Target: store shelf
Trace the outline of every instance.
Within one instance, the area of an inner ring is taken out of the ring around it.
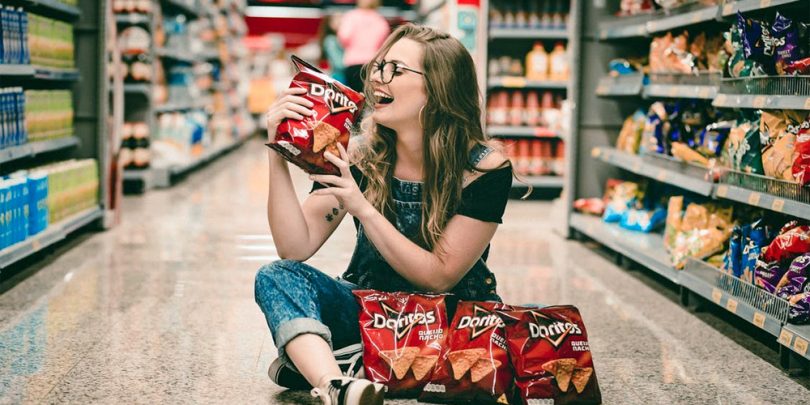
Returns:
[[[713,184],[702,177],[698,177],[697,173],[704,169],[661,157],[635,155],[607,147],[592,148],[591,155],[596,159],[639,175],[682,188],[704,196],[710,196],[713,189]]]
[[[78,20],[81,15],[81,12],[78,7],[65,4],[55,0],[26,0],[27,6],[27,10],[39,15],[41,15],[65,21],[73,21]]]
[[[636,73],[632,74],[616,76],[617,77],[609,76],[601,78],[596,89],[596,95],[603,97],[613,97],[636,96],[641,95],[645,80],[645,75],[642,73]]]
[[[100,207],[97,206],[79,213],[55,224],[50,224],[45,231],[0,251],[0,269],[5,268],[50,246],[60,241],[65,239],[68,235],[102,217],[103,213]]]
[[[150,25],[153,17],[147,14],[139,13],[127,13],[125,14],[116,14],[115,18],[117,24],[128,25]]]
[[[758,175],[735,172],[727,172],[721,178],[714,192],[715,198],[726,199],[773,211],[795,216],[804,219],[810,219],[810,188],[801,186],[800,184]]]
[[[521,176],[526,183],[513,179],[512,184],[512,188],[525,188],[530,184],[533,188],[542,189],[560,189],[564,187],[564,178],[561,176],[554,176],[552,175],[548,176]]]
[[[541,40],[545,39],[552,40],[563,40],[567,39],[569,35],[567,30],[541,29],[519,29],[497,28],[493,28],[489,30],[489,39],[532,39]]]
[[[734,16],[739,11],[745,13],[750,11],[754,11],[766,8],[779,6],[799,2],[803,0],[744,0],[736,1],[730,0],[723,3],[721,15],[725,17]]]
[[[141,95],[147,98],[151,97],[151,84],[126,84],[122,87],[124,87],[124,93],[126,94]]]
[[[644,86],[643,93],[644,97],[663,98],[676,98],[699,99],[709,100],[714,99],[717,95],[719,89],[715,86],[684,85],[652,84]]]
[[[599,39],[606,40],[620,39],[636,37],[643,37],[647,35],[646,23],[654,16],[650,13],[636,16],[608,18],[603,19],[599,24]]]
[[[30,158],[46,153],[67,149],[79,145],[79,138],[73,136],[69,137],[45,141],[33,142],[18,146],[2,149],[0,149],[0,164],[7,163],[14,161]]]
[[[34,67],[30,65],[10,64],[0,64],[0,77],[20,77],[33,76],[34,72]]]
[[[245,142],[245,138],[226,145],[214,148],[204,152],[199,156],[192,160],[186,163],[167,167],[152,167],[152,178],[155,187],[160,188],[170,187],[172,184],[172,179],[176,176],[187,174],[225,154],[233,150]]]
[[[570,220],[571,227],[603,245],[642,265],[676,284],[680,284],[680,272],[671,265],[669,256],[664,247],[662,235],[655,233],[644,233],[627,230],[616,225],[603,222],[602,218],[578,213],[572,213]]]
[[[41,80],[63,82],[74,81],[78,81],[80,77],[78,70],[74,69],[55,69],[40,67],[34,67],[33,77],[36,79]]]
[[[168,48],[155,48],[155,54],[162,58],[192,64],[199,59],[189,52],[181,50]]]
[[[186,4],[182,1],[178,0],[161,0],[161,2],[165,8],[172,10],[178,11],[191,19],[195,19],[200,15],[193,7]]]
[[[163,105],[159,105],[154,107],[154,111],[157,113],[162,113],[188,110],[202,108],[204,106],[203,102],[195,100],[186,100],[188,101],[177,103],[168,103]]]
[[[810,76],[774,76],[770,77],[753,77],[722,80],[719,92],[713,103],[714,107],[764,109],[781,109],[810,110]]]
[[[647,33],[652,34],[676,29],[717,19],[719,11],[718,6],[715,5],[711,6],[700,6],[697,8],[687,6],[682,9],[677,9],[667,14],[663,11],[656,13],[656,17],[646,23],[646,29]]]
[[[552,138],[559,138],[560,134],[548,128],[540,127],[516,126],[488,126],[487,131],[488,135],[494,137],[529,137]]]
[[[689,258],[680,277],[681,284],[689,290],[720,306],[728,311],[766,331],[775,337],[779,336],[783,325],[788,320],[789,303],[766,291],[723,272],[708,263],[695,259]]]
[[[488,87],[491,88],[534,89],[565,89],[569,86],[567,81],[539,81],[531,80],[521,77],[492,77],[488,79]]]
[[[779,342],[784,346],[789,348],[806,359],[810,360],[810,350],[808,350],[808,342],[810,342],[810,325],[797,325],[789,324],[784,326],[779,337]]]

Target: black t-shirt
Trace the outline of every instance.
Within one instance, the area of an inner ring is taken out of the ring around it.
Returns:
[[[502,219],[508,199],[512,181],[512,164],[483,174],[462,190],[462,197],[456,214],[465,216],[487,222],[502,223]],[[350,170],[353,177],[361,191],[365,191],[367,184],[366,178],[356,166],[351,166]],[[310,192],[327,187],[328,186],[315,182]]]

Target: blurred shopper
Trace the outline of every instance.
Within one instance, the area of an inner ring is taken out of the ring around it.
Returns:
[[[341,18],[341,14],[332,14],[323,19],[319,28],[319,43],[321,50],[321,61],[325,60],[329,65],[334,79],[342,83],[346,83],[344,56],[344,50],[337,37],[337,33]]]
[[[341,19],[340,26],[338,32],[338,38],[345,51],[344,57],[346,84],[353,89],[360,92],[364,91],[361,73],[363,66],[371,61],[383,43],[390,32],[390,27],[387,21],[377,10],[381,0],[357,0],[357,8],[345,14]]]
[[[327,405],[381,405],[385,387],[361,378],[362,365],[358,310],[352,291],[358,289],[452,293],[461,300],[499,301],[496,278],[486,265],[490,242],[503,216],[513,177],[512,165],[482,131],[480,95],[473,58],[459,41],[445,33],[425,27],[405,25],[394,31],[375,55],[366,82],[368,102],[374,109],[362,122],[362,134],[350,140],[350,155],[339,145],[340,157],[327,152],[323,155],[341,170],[341,176],[313,175],[313,189],[302,204],[297,197],[286,161],[274,151],[268,151],[269,167],[268,222],[280,260],[261,267],[255,279],[255,299],[262,310],[280,355],[269,367],[270,379],[287,388],[308,388]],[[346,272],[337,279],[303,262],[315,254],[348,214],[353,217],[357,233],[356,247]],[[283,118],[300,119],[312,114],[313,104],[301,96],[307,89],[289,89],[267,112],[268,136],[272,142]]]

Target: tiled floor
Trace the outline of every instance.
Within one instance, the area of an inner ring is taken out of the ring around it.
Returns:
[[[112,230],[90,236],[0,297],[0,403],[250,403],[283,404],[313,403],[305,393],[283,392],[269,381],[265,371],[276,352],[258,307],[253,303],[253,277],[258,266],[276,258],[265,220],[266,167],[264,146],[254,141],[175,187],[126,199],[122,224]],[[801,403],[810,397],[805,380],[794,379],[706,323],[707,316],[697,317],[656,291],[662,286],[620,268],[581,244],[563,240],[549,230],[549,203],[512,201],[493,243],[490,264],[499,278],[501,295],[508,302],[574,303],[581,309],[590,337],[605,404]],[[337,275],[346,265],[354,242],[351,224],[347,220],[310,264]],[[309,187],[300,181],[302,193]]]

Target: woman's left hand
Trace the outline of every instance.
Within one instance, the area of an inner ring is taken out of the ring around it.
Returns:
[[[342,209],[346,209],[350,214],[358,219],[374,211],[374,207],[368,202],[351,174],[348,155],[343,145],[338,142],[338,147],[341,157],[336,156],[329,152],[324,152],[324,157],[338,168],[341,174],[340,176],[328,175],[311,175],[309,179],[331,187],[315,190],[312,194],[317,195],[333,195],[339,202]]]

